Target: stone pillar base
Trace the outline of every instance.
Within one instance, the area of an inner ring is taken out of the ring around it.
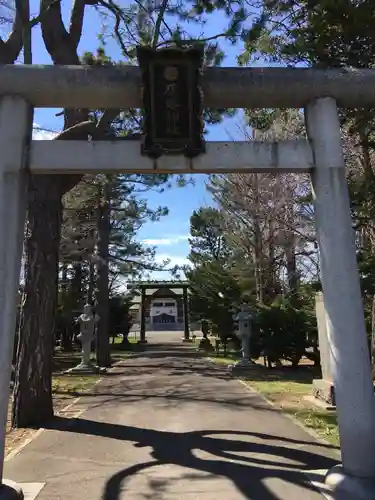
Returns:
[[[249,360],[250,361],[244,361],[242,360],[240,361],[228,366],[228,372],[233,375],[237,375],[241,376],[246,374],[247,373],[251,373],[257,366],[253,361]]]
[[[4,479],[0,485],[0,500],[24,500],[24,495],[22,490],[20,486],[18,486],[15,482],[8,480]]]
[[[335,397],[335,392],[333,382],[321,379],[314,379],[313,382],[313,387],[312,391],[313,395],[316,399],[320,400],[330,406],[336,406]]]
[[[80,364],[74,367],[69,369],[64,372],[66,374],[86,374],[84,375],[93,374],[97,374],[106,373],[107,369],[106,368],[97,366],[91,363],[85,364],[87,363],[80,363]]]
[[[341,465],[337,465],[327,472],[322,470],[314,471],[308,471],[306,474],[315,488],[319,490],[323,495],[336,500],[375,500],[375,480],[364,479],[348,475],[343,469]]]
[[[147,339],[140,339],[138,342],[138,344],[147,344],[148,343]]]
[[[340,500],[373,500],[375,497],[375,480],[365,479],[354,477],[349,475],[343,470],[342,466],[339,465],[332,468],[327,474],[325,478],[325,483],[333,493],[335,499]]]
[[[182,342],[185,343],[193,343],[193,339],[192,338],[188,338],[184,337],[183,339],[182,337]]]

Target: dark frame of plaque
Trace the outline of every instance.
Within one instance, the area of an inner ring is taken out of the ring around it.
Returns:
[[[204,124],[203,119],[203,95],[200,82],[204,57],[204,47],[202,43],[188,48],[170,47],[156,49],[146,46],[137,46],[137,56],[141,72],[142,86],[143,140],[141,146],[141,154],[155,159],[163,155],[183,155],[189,158],[195,157],[205,152],[205,143],[203,137]]]

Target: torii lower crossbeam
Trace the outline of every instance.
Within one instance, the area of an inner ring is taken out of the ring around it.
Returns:
[[[242,173],[251,172],[308,172],[314,165],[312,152],[307,140],[294,140],[274,142],[246,141],[240,142],[230,142],[220,141],[206,143],[206,153],[191,160],[181,156],[163,156],[157,160],[153,160],[140,154],[140,142],[124,140],[108,141],[65,141],[43,140],[32,142],[30,161],[30,170],[36,174],[53,173],[57,174],[108,173],[182,173],[221,173],[238,172]]]

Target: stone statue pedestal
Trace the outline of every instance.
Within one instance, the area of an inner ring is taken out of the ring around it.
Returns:
[[[98,374],[106,373],[107,371],[106,367],[101,367],[97,366],[92,363],[86,364],[81,362],[81,363],[76,366],[69,369],[64,372],[66,374],[79,374],[83,375]]]
[[[243,359],[233,364],[228,366],[228,372],[232,374],[233,375],[246,375],[247,373],[251,373],[256,366],[256,365],[253,361],[249,360],[243,360]]]
[[[189,337],[190,338],[183,337],[182,340],[183,343],[193,343],[194,341],[193,339]]]

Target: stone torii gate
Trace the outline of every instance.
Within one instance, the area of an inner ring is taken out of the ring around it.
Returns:
[[[189,319],[189,311],[188,290],[190,285],[187,281],[161,281],[139,282],[135,284],[128,283],[127,289],[132,290],[141,290],[140,326],[140,339],[139,343],[147,343],[146,332],[145,302],[146,300],[146,291],[151,288],[161,290],[169,290],[182,289],[183,307],[184,329],[184,336],[183,341],[190,342]]]
[[[208,143],[206,155],[190,160],[180,157],[163,157],[155,161],[140,155],[138,142],[31,141],[30,107],[109,109],[141,108],[141,79],[138,67],[101,68],[62,66],[17,66],[0,67],[0,250],[0,472],[3,464],[4,440],[15,324],[16,299],[18,288],[25,214],[25,205],[28,174],[59,173],[130,172],[148,173],[310,172],[320,253],[322,282],[330,333],[329,339],[337,406],[343,467],[330,472],[325,479],[332,489],[350,491],[350,498],[361,499],[375,498],[375,416],[374,393],[350,210],[337,106],[348,108],[370,108],[375,106],[375,70],[337,69],[327,70],[292,68],[213,68],[205,70],[202,80],[205,107],[217,108],[305,108],[308,140],[270,142]]]

